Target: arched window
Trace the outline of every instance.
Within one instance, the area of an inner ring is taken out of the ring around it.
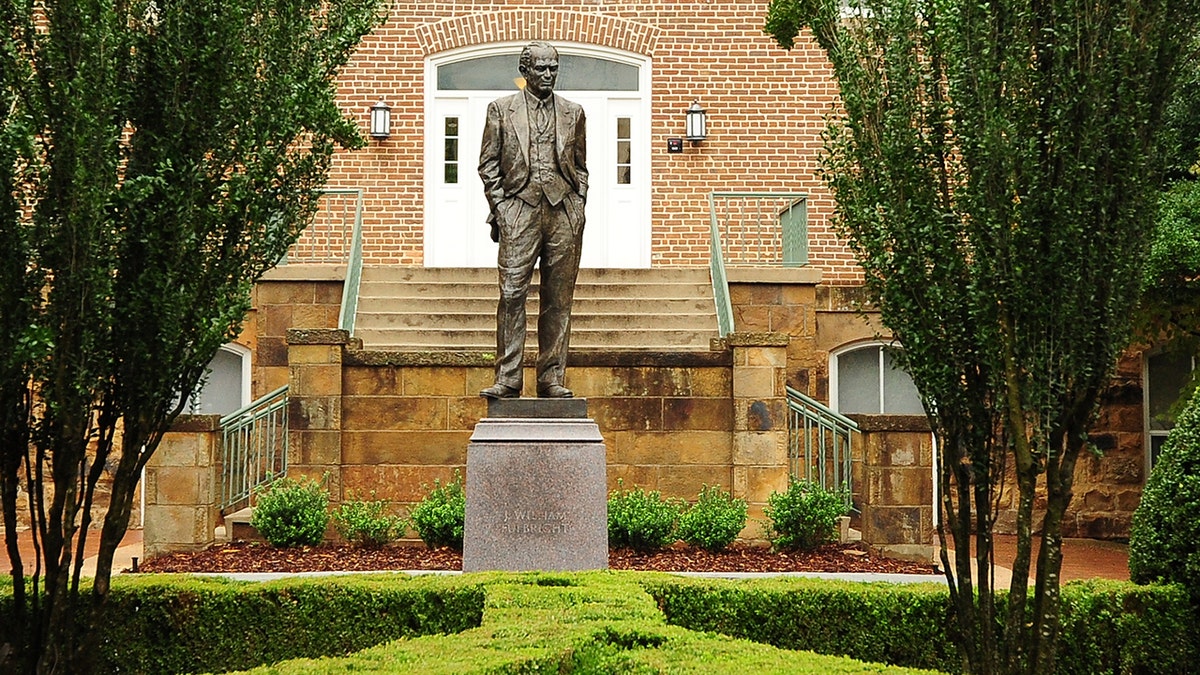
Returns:
[[[210,362],[206,378],[202,383],[202,388],[193,395],[187,410],[190,414],[210,414],[225,415],[237,410],[250,402],[251,356],[250,351],[241,345],[231,343],[221,347]]]
[[[909,374],[895,364],[895,354],[900,347],[881,343],[857,344],[831,354],[830,373],[830,400],[833,408],[842,413],[881,414],[925,414],[919,394]]]
[[[1192,373],[1196,366],[1196,356],[1189,350],[1169,347],[1147,353],[1145,360],[1143,393],[1147,439],[1147,476],[1157,459],[1174,423],[1172,408],[1185,392],[1192,379]]]

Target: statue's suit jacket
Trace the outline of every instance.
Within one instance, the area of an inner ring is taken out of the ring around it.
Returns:
[[[491,213],[488,220],[492,225],[492,240],[498,240],[495,218],[496,207],[501,202],[519,193],[528,182],[530,173],[529,163],[530,130],[525,93],[518,93],[492,101],[488,106],[480,154],[479,172]],[[582,107],[553,93],[556,114],[556,147],[559,170],[573,190],[585,202],[588,186],[588,173],[586,167],[586,145],[585,116]]]

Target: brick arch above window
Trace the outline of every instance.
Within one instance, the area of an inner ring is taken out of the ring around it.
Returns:
[[[543,40],[551,42],[574,42],[599,45],[648,56],[653,56],[660,30],[654,26],[605,15],[547,9],[474,13],[420,26],[415,31],[422,53],[427,56],[462,47],[499,42],[520,42],[534,40]]]

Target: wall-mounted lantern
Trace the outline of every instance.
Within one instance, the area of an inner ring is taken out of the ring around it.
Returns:
[[[391,108],[383,100],[370,107],[370,137],[382,140],[390,137],[391,115]]]
[[[707,138],[706,111],[700,106],[699,101],[695,99],[686,113],[685,134],[686,140],[691,141],[693,145],[697,144]]]

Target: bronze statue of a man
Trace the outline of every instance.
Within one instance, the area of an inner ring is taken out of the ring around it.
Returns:
[[[500,296],[497,313],[496,383],[480,392],[482,397],[493,398],[519,398],[522,388],[522,366],[526,332],[526,298],[535,263],[540,260],[537,377],[537,396],[545,398],[569,398],[574,394],[563,385],[569,344],[571,306],[579,265],[588,182],[585,117],[582,107],[553,93],[559,66],[556,48],[544,42],[533,42],[522,51],[518,69],[526,82],[523,91],[494,101],[488,106],[478,170],[490,208],[491,237],[499,243],[498,261]]]

